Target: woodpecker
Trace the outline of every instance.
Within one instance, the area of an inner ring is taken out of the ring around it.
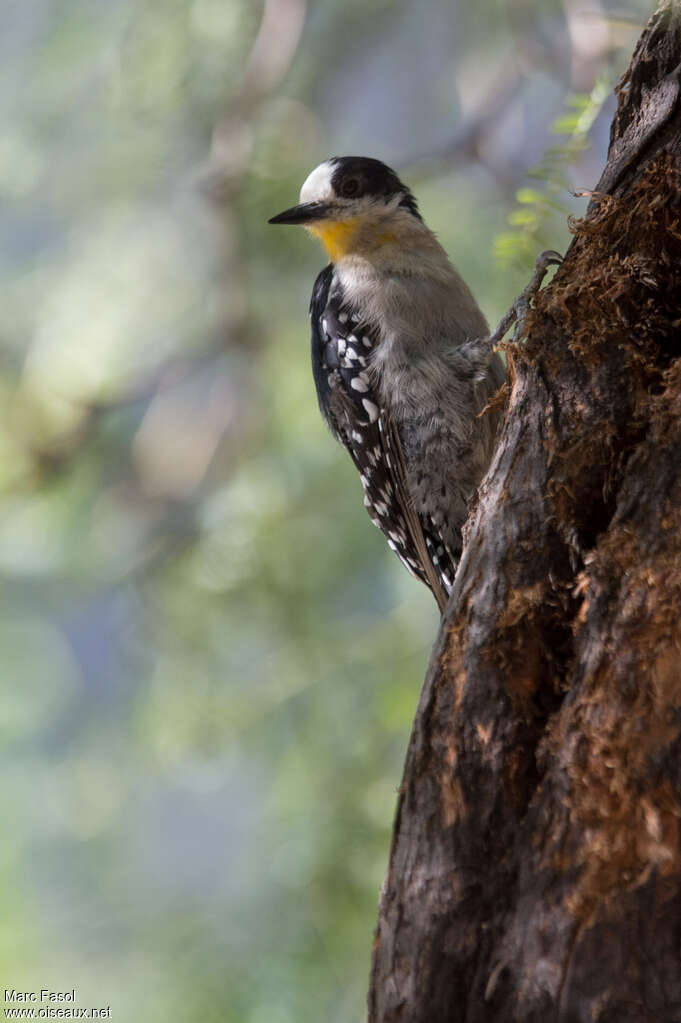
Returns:
[[[322,241],[330,261],[315,280],[310,306],[312,365],[320,411],[335,437],[347,449],[359,471],[368,512],[408,570],[430,588],[442,612],[451,589],[461,548],[461,532],[470,502],[491,458],[497,422],[495,413],[480,414],[505,378],[503,361],[490,351],[488,325],[472,294],[421,216],[412,191],[380,160],[363,157],[333,157],[315,168],[302,185],[299,204],[270,219],[269,224],[300,224]]]

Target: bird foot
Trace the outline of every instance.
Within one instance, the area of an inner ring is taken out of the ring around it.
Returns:
[[[560,265],[564,258],[557,252],[553,250],[546,250],[537,258],[533,274],[528,284],[499,323],[496,329],[489,337],[489,343],[492,348],[501,341],[513,323],[515,323],[515,327],[512,340],[517,341],[522,335],[526,318],[531,306],[531,302],[540,288],[548,269],[552,265]]]

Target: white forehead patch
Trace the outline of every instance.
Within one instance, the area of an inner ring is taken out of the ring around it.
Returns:
[[[300,197],[301,203],[306,203],[326,200],[336,197],[331,182],[336,166],[333,161],[325,161],[314,169],[309,175],[301,188]]]

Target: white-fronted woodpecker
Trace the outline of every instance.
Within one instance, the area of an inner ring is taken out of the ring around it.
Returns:
[[[269,220],[274,224],[299,224],[322,240],[331,261],[315,280],[310,307],[313,373],[321,412],[336,438],[347,448],[360,474],[368,513],[407,568],[431,589],[442,611],[451,588],[461,550],[461,531],[472,498],[491,459],[497,422],[495,413],[480,414],[505,378],[503,362],[490,352],[488,325],[474,298],[435,237],[422,221],[414,196],[391,169],[378,160],[362,157],[331,158],[313,170],[301,188],[299,204]]]

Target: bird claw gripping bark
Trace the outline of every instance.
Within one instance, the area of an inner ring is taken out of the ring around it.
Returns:
[[[518,341],[523,335],[525,323],[533,299],[539,290],[549,267],[553,265],[559,266],[564,258],[557,252],[553,250],[547,250],[540,254],[536,261],[534,271],[528,284],[499,323],[494,332],[489,336],[488,343],[492,347],[500,342],[514,322],[513,341]]]

